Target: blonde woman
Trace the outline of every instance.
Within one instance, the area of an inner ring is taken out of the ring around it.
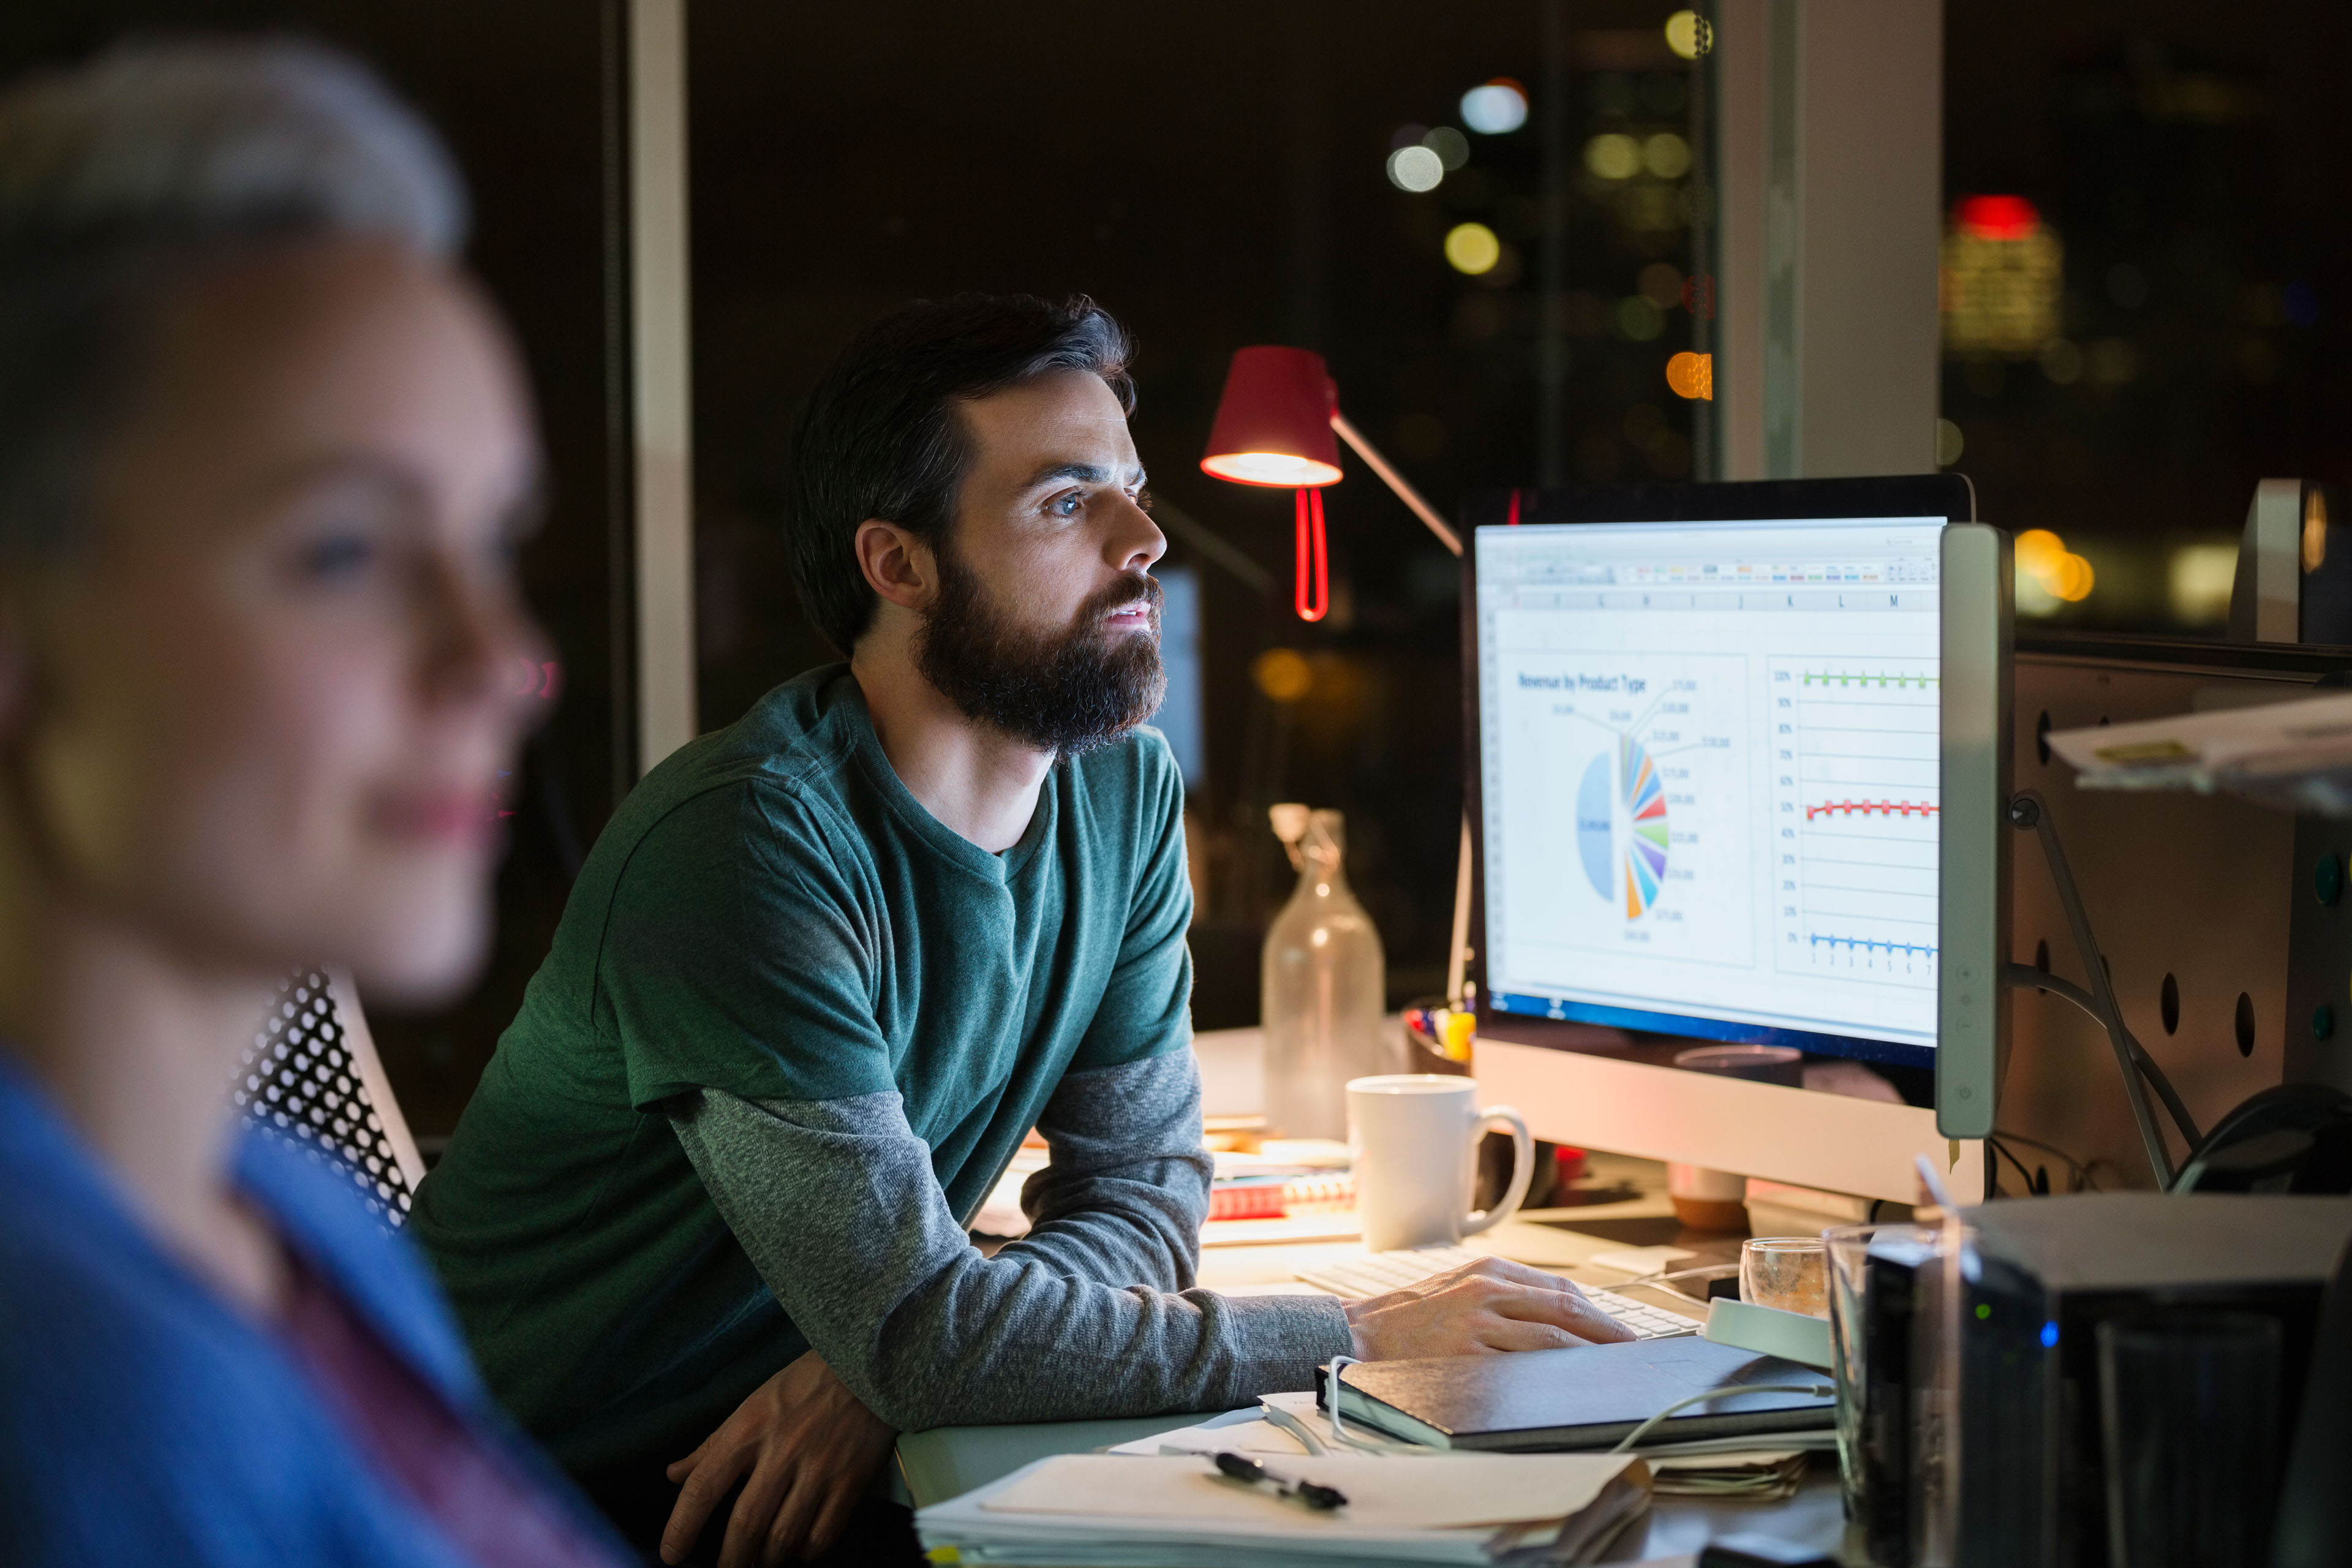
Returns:
[[[240,1132],[226,1090],[276,980],[296,963],[347,963],[373,994],[429,1000],[462,986],[483,954],[495,837],[490,780],[510,762],[522,722],[511,671],[540,652],[510,564],[540,480],[530,402],[505,331],[457,263],[464,200],[431,133],[361,69],[313,48],[221,43],[133,47],[0,92],[0,1560],[23,1568],[106,1563],[459,1565],[611,1563],[613,1539],[497,1415],[425,1270],[364,1214],[350,1186],[282,1147]]]

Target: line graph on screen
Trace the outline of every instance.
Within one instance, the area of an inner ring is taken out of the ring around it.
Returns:
[[[1825,971],[1905,986],[1933,987],[1937,948],[1938,763],[1940,680],[1933,659],[1772,661],[1768,683],[1772,706],[1775,953],[1783,971]]]

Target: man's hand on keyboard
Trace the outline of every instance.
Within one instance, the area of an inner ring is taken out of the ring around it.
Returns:
[[[1359,1360],[1384,1360],[1559,1348],[1633,1339],[1633,1332],[1590,1303],[1571,1280],[1500,1258],[1484,1258],[1387,1294],[1345,1303]]]

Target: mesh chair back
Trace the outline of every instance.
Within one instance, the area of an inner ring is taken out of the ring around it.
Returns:
[[[272,1005],[241,1064],[234,1098],[250,1123],[292,1144],[352,1180],[373,1214],[393,1228],[403,1224],[410,1209],[415,1182],[422,1177],[412,1153],[404,1165],[403,1144],[412,1148],[404,1122],[385,1085],[362,1019],[347,1018],[325,971],[302,970],[281,981]]]

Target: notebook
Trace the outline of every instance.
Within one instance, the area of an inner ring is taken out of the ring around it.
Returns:
[[[1834,1395],[1827,1375],[1797,1363],[1693,1337],[1612,1343],[1543,1352],[1354,1363],[1343,1368],[1340,1413],[1390,1434],[1436,1447],[1503,1452],[1608,1448],[1676,1401],[1720,1388],[1726,1393],[1668,1416],[1643,1436],[1643,1446],[1700,1438],[1743,1436],[1825,1428],[1834,1425]],[[1797,1385],[1818,1393],[1740,1393],[1740,1387],[1759,1384]]]

